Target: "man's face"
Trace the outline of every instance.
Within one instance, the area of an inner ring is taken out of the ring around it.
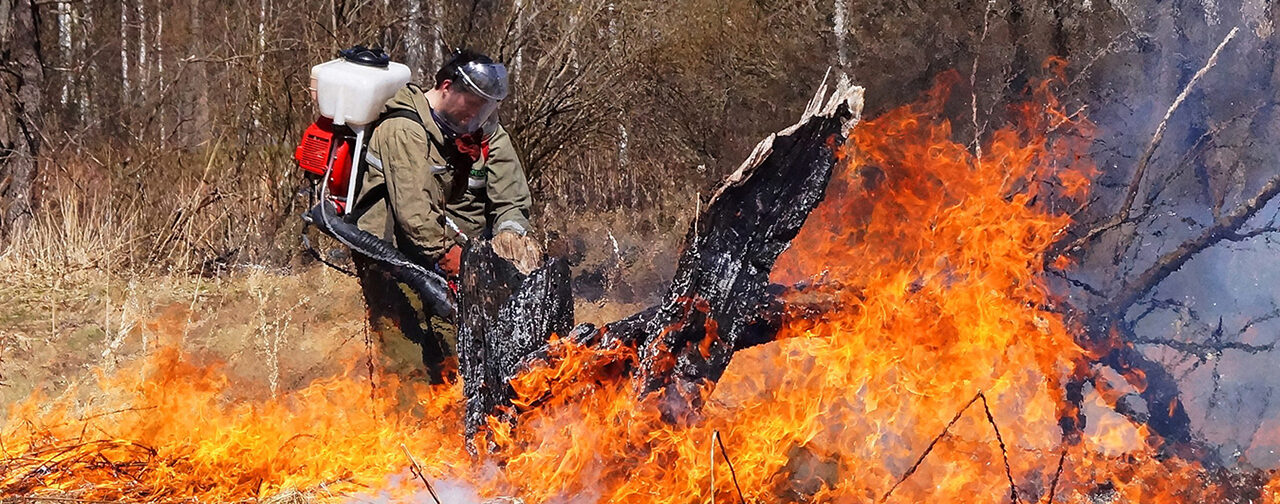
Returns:
[[[458,134],[466,134],[480,128],[497,107],[498,103],[492,101],[468,91],[462,86],[455,86],[453,82],[446,80],[441,87],[441,99],[435,106],[437,114],[441,115]]]

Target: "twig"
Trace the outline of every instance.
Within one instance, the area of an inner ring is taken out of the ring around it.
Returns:
[[[962,415],[972,404],[978,400],[979,395],[975,395],[957,412],[944,428],[929,444],[913,464],[877,502],[884,502],[889,498],[899,485],[911,476],[915,472],[941,439],[948,434],[951,427],[959,420]]]
[[[1007,450],[990,410],[987,401],[983,392],[979,391],[957,412],[944,428],[929,444],[913,464],[877,502],[885,502],[902,483],[915,473],[940,440],[948,434],[951,428],[974,403],[981,399],[988,421],[993,428],[1000,446],[1008,480],[1010,485],[1010,495],[1014,503],[1019,502],[1016,487],[1013,481],[1007,454]]]
[[[1013,503],[1019,502],[1016,484],[1014,483],[1008,458],[1007,449],[990,409],[988,402],[984,394],[980,391],[977,395],[982,401],[984,411],[989,424],[992,426],[1000,448],[1007,479],[1010,485],[1010,495]]]
[[[970,80],[972,124],[974,128],[974,136],[972,145],[974,152],[975,160],[980,160],[982,156],[982,150],[980,142],[982,132],[984,128],[978,123],[978,110],[976,93],[977,89],[976,84],[976,76],[980,60],[981,50],[981,46],[985,41],[987,37],[989,29],[990,16],[995,5],[995,0],[988,0],[983,19],[983,28],[974,57],[971,69]]]
[[[1187,342],[1155,338],[1136,338],[1131,343],[1164,346],[1177,351],[1196,356],[1202,360],[1216,355],[1220,355],[1226,350],[1236,350],[1251,354],[1273,351],[1275,347],[1275,343],[1264,345],[1254,345],[1240,342],[1230,341],[1223,342],[1221,341],[1200,343],[1196,342]]]
[[[1232,29],[1216,48],[1202,68],[1194,74],[1166,112],[1136,166],[1134,174],[1128,186],[1124,202],[1116,213],[1108,220],[1096,226],[1081,237],[1058,249],[1054,255],[1064,253],[1082,246],[1103,233],[1115,228],[1128,221],[1147,167],[1165,132],[1169,120],[1185,100],[1192,89],[1209,69],[1216,65],[1217,59],[1225,46],[1238,32],[1238,27]],[[1128,237],[1117,243],[1117,258],[1127,247]]]
[[[1051,504],[1056,494],[1056,488],[1059,482],[1060,477],[1063,471],[1065,459],[1069,445],[1064,443],[1064,445],[1058,461],[1057,468],[1053,479],[1052,479],[1047,499],[1044,503]]]
[[[425,476],[416,460],[406,446],[402,442],[401,445],[402,449],[411,462],[411,472],[423,482],[436,504],[441,504],[441,502],[428,480]]]
[[[151,406],[147,407],[132,407],[99,413],[81,418],[80,421],[85,422],[107,416],[132,412],[138,412],[152,410],[158,408],[155,406]]]
[[[739,497],[741,503],[745,504],[745,498],[737,479],[735,470],[718,430],[713,432],[713,440],[719,445],[723,458],[728,465],[731,473],[731,477]],[[714,503],[714,470],[711,478],[713,478],[713,488],[712,497]],[[713,447],[713,467],[714,468],[714,445]]]
[[[1116,216],[1116,221],[1123,221],[1128,219],[1146,169],[1167,128],[1168,121],[1186,99],[1192,89],[1205,74],[1215,65],[1222,50],[1238,33],[1239,28],[1235,26],[1224,38],[1215,49],[1202,68],[1197,71],[1187,83],[1166,112],[1138,162],[1132,179],[1129,185],[1124,202]],[[1119,243],[1116,253],[1118,259],[1128,247],[1128,243],[1132,238],[1127,233]]]

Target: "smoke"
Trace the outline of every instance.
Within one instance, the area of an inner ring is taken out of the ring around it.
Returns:
[[[500,503],[504,500],[486,500],[481,497],[475,487],[465,482],[447,479],[435,480],[431,482],[435,496],[423,485],[422,481],[407,469],[402,472],[391,476],[383,488],[371,494],[361,494],[353,496],[348,500],[349,503],[374,504],[394,504],[404,502],[427,503],[439,502],[453,504],[469,504]]]
[[[1145,269],[1254,196],[1265,182],[1280,173],[1280,120],[1276,108],[1276,42],[1273,37],[1274,4],[1259,0],[1203,0],[1166,2],[1127,0],[1110,4],[1132,28],[1115,54],[1098,58],[1088,77],[1090,118],[1099,126],[1093,156],[1103,173],[1096,191],[1105,197],[1096,207],[1108,213],[1118,208],[1135,167],[1170,106],[1230,29],[1240,27],[1240,34],[1224,47],[1216,66],[1207,70],[1178,110],[1170,116],[1164,136],[1150,162],[1134,210],[1135,246],[1117,253],[1116,243],[1100,239],[1075,275],[1103,292],[1113,293]],[[1239,241],[1226,241],[1204,250],[1161,283],[1128,314],[1144,354],[1162,364],[1178,378],[1183,401],[1197,434],[1219,449],[1221,462],[1269,469],[1280,465],[1276,451],[1280,444],[1280,401],[1272,401],[1280,388],[1280,354],[1273,350],[1280,328],[1280,275],[1275,267],[1275,234]],[[1274,201],[1245,226],[1244,232],[1274,224],[1280,205]],[[1091,294],[1076,290],[1071,296],[1086,300]]]
[[[429,504],[437,502],[448,504],[524,504],[524,500],[518,497],[504,496],[482,496],[477,486],[466,481],[451,479],[430,479],[431,490],[427,489],[421,480],[407,469],[390,477],[382,488],[372,493],[354,495],[346,501],[350,504],[395,504],[406,502]],[[554,496],[544,502],[548,504],[595,504],[601,500],[600,492],[590,490],[579,493]],[[480,466],[470,475],[476,482],[489,481],[499,477],[502,469],[495,463],[489,462]],[[601,476],[601,472],[588,470],[581,473],[584,483]],[[584,488],[590,489],[599,485],[583,485]],[[433,497],[431,489],[436,493]]]

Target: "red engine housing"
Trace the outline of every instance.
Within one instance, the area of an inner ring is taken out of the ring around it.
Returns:
[[[353,138],[349,129],[342,126],[335,126],[329,118],[321,117],[308,127],[295,151],[294,157],[301,169],[318,177],[323,177],[332,159],[332,168],[327,183],[328,194],[338,207],[339,212],[344,210],[346,193],[352,170],[352,148]]]

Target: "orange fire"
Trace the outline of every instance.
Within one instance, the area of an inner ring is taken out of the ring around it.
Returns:
[[[356,373],[324,380],[275,400],[229,401],[229,381],[218,367],[197,366],[176,347],[157,352],[144,367],[103,378],[103,389],[122,392],[119,403],[96,405],[87,417],[70,402],[36,397],[14,408],[3,436],[0,494],[61,494],[88,500],[247,501],[294,489],[320,501],[383,500],[430,502],[405,453],[412,453],[446,504],[514,495],[528,502],[738,502],[740,492],[750,502],[1210,502],[1223,497],[1204,485],[1206,472],[1192,463],[1154,458],[1144,430],[1107,411],[1109,389],[1085,397],[1090,420],[1082,444],[1065,446],[1057,420],[1065,399],[1061,383],[1085,357],[1059,313],[1044,280],[1043,257],[1087,192],[1093,169],[1084,153],[1093,130],[1085,118],[1062,113],[1048,82],[1036,89],[1011,125],[989,133],[979,152],[955,140],[949,123],[937,118],[957,79],[949,73],[924,100],[859,125],[845,146],[826,200],[779,263],[774,281],[810,285],[796,296],[814,294],[835,307],[821,316],[791,320],[776,343],[741,352],[708,396],[701,421],[675,427],[663,422],[654,398],[639,398],[617,368],[636,358],[633,349],[593,350],[556,338],[549,360],[515,379],[517,423],[492,421],[474,457],[463,444],[461,387],[403,383],[371,389]]]

